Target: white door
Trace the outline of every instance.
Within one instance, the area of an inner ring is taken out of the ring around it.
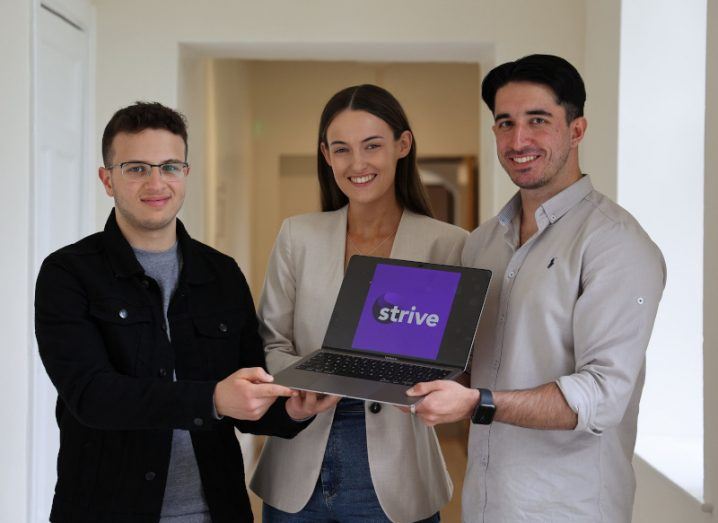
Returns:
[[[91,180],[88,170],[86,138],[87,134],[89,39],[86,31],[54,9],[41,6],[38,10],[38,20],[35,133],[35,175],[33,180],[34,250],[35,275],[46,255],[60,247],[78,241],[88,229],[88,207]],[[32,395],[32,433],[30,522],[48,522],[56,478],[56,461],[59,444],[59,435],[54,416],[56,392],[45,372],[35,347],[33,358]]]

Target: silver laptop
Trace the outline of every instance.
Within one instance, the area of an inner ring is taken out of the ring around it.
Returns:
[[[405,396],[406,390],[418,382],[458,378],[466,369],[492,273],[487,270],[364,256],[352,256],[345,274],[322,347],[293,365],[275,375],[275,382],[296,389],[405,406],[417,402],[422,398]]]

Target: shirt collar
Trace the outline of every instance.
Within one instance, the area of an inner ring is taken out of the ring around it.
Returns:
[[[520,194],[518,191],[507,203],[501,210],[498,215],[499,223],[504,226],[508,226],[521,209],[521,203]]]
[[[536,220],[540,230],[549,224],[553,224],[594,190],[589,176],[584,174],[581,178],[542,204],[536,212]]]
[[[549,223],[553,223],[559,219],[567,212],[592,192],[594,189],[589,175],[584,174],[580,179],[542,204],[536,211],[537,224],[542,228]],[[501,210],[498,215],[499,223],[504,226],[509,226],[521,209],[521,201],[520,194],[518,191],[507,203]]]
[[[131,246],[122,233],[116,221],[115,209],[113,208],[105,224],[103,240],[109,258],[109,262],[116,277],[127,277],[144,274],[144,270],[138,261]],[[177,218],[176,222],[177,246],[181,253],[183,262],[181,278],[184,276],[189,283],[203,283],[214,278],[213,273],[202,255],[195,254],[196,248],[181,221]]]

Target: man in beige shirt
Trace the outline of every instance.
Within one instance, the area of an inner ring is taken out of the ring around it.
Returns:
[[[493,113],[498,159],[519,191],[497,215],[472,233],[463,251],[462,264],[493,270],[493,278],[477,335],[471,371],[471,388],[449,380],[418,384],[408,393],[427,396],[414,411],[428,425],[472,418],[468,464],[463,493],[463,520],[467,522],[630,522],[635,485],[631,462],[635,443],[638,406],[644,379],[646,349],[665,281],[665,264],[658,248],[629,213],[593,188],[589,178],[579,169],[578,148],[588,126],[583,114],[585,91],[581,77],[572,65],[556,56],[533,55],[495,67],[482,82],[482,97]]]

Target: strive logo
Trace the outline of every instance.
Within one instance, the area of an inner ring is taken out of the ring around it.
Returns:
[[[379,296],[372,307],[375,319],[381,323],[396,323],[422,326],[423,325],[432,328],[437,326],[440,322],[440,318],[438,314],[418,311],[416,306],[412,305],[409,309],[404,309],[394,304],[401,301],[400,297],[394,293],[386,293]]]
[[[461,273],[417,267],[378,263],[376,267],[362,310],[352,343],[352,347],[363,350],[376,351],[392,355],[426,359],[435,359],[439,353]]]

